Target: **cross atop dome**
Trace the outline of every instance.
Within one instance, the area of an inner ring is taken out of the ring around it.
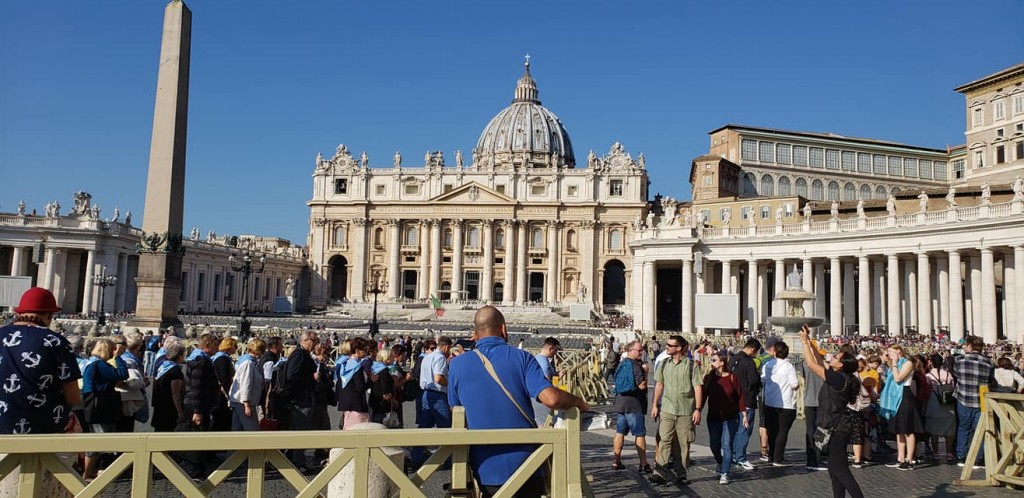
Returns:
[[[536,84],[530,73],[530,55],[526,53],[525,60],[525,71],[523,77],[519,79],[515,91],[513,103],[520,102],[527,102],[540,104],[539,95]]]

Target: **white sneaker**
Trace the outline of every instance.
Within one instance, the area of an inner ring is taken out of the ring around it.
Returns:
[[[741,462],[737,462],[736,465],[738,465],[745,470],[754,470],[755,466],[751,463],[745,460]]]
[[[720,486],[721,485],[726,485],[730,482],[727,474],[721,474],[719,481]]]

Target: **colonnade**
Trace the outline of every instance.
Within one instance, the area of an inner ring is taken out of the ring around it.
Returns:
[[[99,312],[101,308],[107,312],[122,311],[134,307],[134,275],[128,275],[129,258],[137,259],[137,255],[111,250],[64,248],[48,244],[43,251],[43,263],[34,263],[29,260],[30,252],[36,250],[31,246],[14,245],[8,274],[12,276],[34,276],[34,284],[53,291],[58,303],[72,311],[81,303],[81,313]],[[94,277],[101,274],[118,276],[116,284],[102,292],[93,282]],[[71,299],[70,304],[65,298]]]
[[[815,294],[817,300],[805,303],[805,315],[823,317],[832,335],[862,335],[908,333],[929,334],[946,333],[955,341],[967,334],[982,336],[987,343],[995,342],[1000,331],[1011,340],[1019,340],[1024,327],[1024,244],[1009,246],[964,247],[939,251],[885,252],[852,256],[838,254],[829,256],[728,259],[714,254],[701,255],[703,272],[694,271],[695,257],[686,254],[681,260],[653,259],[634,262],[634,268],[643,268],[640,290],[643,304],[635,312],[643,329],[654,330],[656,321],[655,278],[657,265],[682,268],[682,330],[694,333],[694,294],[707,293],[740,294],[740,325],[751,330],[766,322],[770,314],[784,314],[784,306],[773,301],[785,284],[785,276],[795,266],[802,269],[801,288]],[[997,295],[997,283],[1002,292]]]

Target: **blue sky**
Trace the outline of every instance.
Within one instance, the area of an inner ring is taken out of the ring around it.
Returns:
[[[655,191],[687,200],[689,160],[708,151],[708,131],[728,123],[861,136],[938,148],[963,143],[964,101],[952,88],[1022,61],[1024,1],[992,1],[720,2],[420,1],[192,1],[193,35],[184,232],[198,225],[203,233],[276,235],[305,245],[315,154],[329,155],[339,143],[369,154],[371,165],[388,166],[395,149],[413,166],[427,150],[470,151],[490,118],[509,104],[527,52],[543,103],[563,121],[581,158],[590,148],[602,153],[618,140],[633,154],[644,151]],[[70,207],[74,190],[89,190],[107,218],[117,204],[141,225],[164,0],[6,1],[0,21],[0,171],[4,180],[0,211],[12,212],[20,199],[39,211],[52,199]]]

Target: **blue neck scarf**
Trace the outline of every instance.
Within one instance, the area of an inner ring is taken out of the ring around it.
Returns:
[[[130,368],[139,369],[142,363],[139,358],[134,355],[129,351],[125,351],[122,356],[122,358]]]
[[[175,362],[164,359],[158,366],[156,372],[155,378],[160,379],[164,375],[173,369],[178,366]]]
[[[242,355],[241,355],[237,361],[235,363],[236,368],[240,367],[244,362],[249,361],[256,362],[257,360],[256,358],[247,353]]]
[[[373,374],[377,374],[388,369],[388,366],[378,361],[374,361],[372,364],[371,370]]]
[[[186,359],[187,362],[192,361],[200,357],[200,356],[210,358],[202,349],[196,348],[190,354]]]
[[[346,362],[337,364],[335,375],[342,388],[346,387],[356,374],[362,370],[365,360],[358,360],[354,358],[349,358]]]
[[[227,354],[221,351],[219,351],[209,358],[212,360],[210,361],[214,361],[222,357],[226,357],[228,355]]]

